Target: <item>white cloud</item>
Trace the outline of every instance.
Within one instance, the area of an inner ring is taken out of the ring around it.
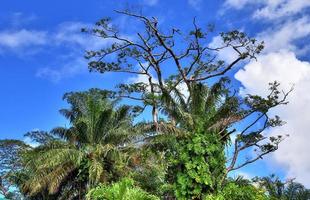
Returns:
[[[24,28],[20,27],[33,21],[37,18],[35,14],[27,15],[21,12],[15,12],[9,14],[1,18],[5,21],[9,22],[7,28],[0,30],[0,54],[10,51],[18,54],[22,53],[23,55],[27,54],[31,54],[37,52],[38,48],[34,48],[47,44],[48,38],[48,31],[34,30]]]
[[[6,30],[0,31],[0,48],[9,48],[12,50],[16,51],[27,48],[30,49],[35,46],[39,46],[48,45],[53,47],[57,47],[57,45],[66,45],[75,50],[77,45],[82,51],[86,49],[97,50],[104,47],[112,42],[112,40],[104,40],[100,38],[93,36],[89,34],[81,33],[81,28],[92,26],[89,24],[78,22],[66,22],[59,25],[58,29],[54,32],[50,31],[21,29],[17,30]]]
[[[283,49],[291,50],[298,54],[301,54],[306,52],[304,51],[295,45],[294,44],[295,41],[299,39],[306,38],[304,37],[310,36],[310,21],[309,17],[303,17],[295,20],[291,20],[271,28],[257,35],[257,39],[265,41],[266,46],[265,51],[266,52],[271,52]]]
[[[80,22],[66,22],[59,25],[58,29],[53,33],[49,33],[50,38],[54,43],[54,47],[64,46],[68,47],[72,51],[70,56],[67,56],[66,61],[62,61],[60,66],[48,67],[44,67],[39,69],[36,74],[37,77],[44,78],[56,83],[60,81],[65,78],[69,78],[82,73],[87,72],[87,62],[80,53],[86,50],[98,50],[112,43],[112,40],[104,40],[100,38],[85,33],[81,33],[81,28],[86,28],[91,26],[91,24],[84,23]]]
[[[73,61],[65,63],[64,63],[59,67],[44,67],[39,69],[36,74],[37,77],[44,78],[56,83],[60,81],[65,78],[69,78],[79,74],[85,73],[88,71],[87,68],[87,63],[85,59],[81,58],[73,58]]]
[[[254,13],[254,18],[263,18],[271,20],[274,19],[282,17],[290,16],[301,12],[305,9],[310,7],[310,1],[308,0],[265,0],[263,4],[265,5]]]
[[[226,0],[224,4],[224,5],[235,8],[236,9],[242,9],[246,4],[250,3],[250,0]]]
[[[86,33],[82,33],[81,30],[83,28],[92,27],[92,24],[90,24],[79,22],[67,22],[60,24],[58,29],[56,33],[53,35],[53,39],[54,39],[56,43],[61,45],[63,44],[72,45],[77,45],[84,50],[86,49],[89,50],[96,50],[100,49],[104,47],[108,44],[112,42],[112,40],[99,38]]]
[[[204,1],[200,0],[188,0],[188,4],[192,7],[197,10],[200,10],[202,2]]]
[[[182,82],[179,84],[178,84],[177,88],[183,96],[185,100],[188,100],[189,96],[189,93],[186,83]]]
[[[246,65],[244,69],[236,73],[235,78],[241,82],[244,87],[241,91],[241,93],[252,93],[262,95],[266,95],[267,91],[267,83],[276,80],[280,82],[283,88],[287,90],[294,84],[294,90],[289,97],[290,104],[276,109],[271,113],[280,115],[287,124],[282,127],[270,130],[270,134],[290,134],[290,137],[285,140],[280,146],[280,147],[272,156],[272,160],[277,163],[286,168],[288,177],[296,177],[296,180],[310,187],[310,164],[308,142],[310,139],[309,129],[310,109],[309,100],[310,102],[310,63],[298,60],[293,52],[283,51],[273,53],[269,53],[265,55],[259,56],[257,62],[253,61]]]
[[[16,49],[34,46],[38,46],[43,45],[47,43],[47,32],[43,31],[39,31],[22,29],[21,30],[15,31],[0,31],[0,48],[8,48],[18,50]]]
[[[56,32],[54,33],[50,33],[51,40],[54,41],[56,46],[65,46],[71,49],[73,55],[68,56],[65,63],[64,60],[60,66],[52,67],[44,67],[38,70],[36,74],[37,77],[44,78],[56,83],[65,78],[73,77],[73,76],[87,72],[87,60],[85,60],[81,54],[84,50],[97,50],[101,49],[114,42],[112,39],[104,39],[85,33],[81,33],[81,28],[91,27],[93,25],[89,24],[80,22],[67,22],[60,24]],[[129,36],[123,36],[129,38]]]
[[[3,54],[8,50],[20,55],[39,53],[43,48],[49,47],[49,50],[59,49],[64,47],[71,52],[66,55],[65,54],[59,58],[56,58],[56,62],[65,57],[68,57],[67,61],[61,61],[62,65],[55,67],[44,67],[38,70],[36,74],[37,77],[46,78],[54,82],[57,82],[64,78],[80,74],[87,70],[87,63],[82,57],[85,50],[99,50],[114,42],[112,39],[104,39],[85,33],[81,33],[81,28],[94,27],[90,24],[81,22],[65,22],[59,25],[54,31],[36,30],[28,30],[24,28],[22,29],[18,28],[21,24],[31,21],[35,19],[35,15],[26,16],[22,13],[14,13],[11,17],[11,25],[15,28],[13,29],[0,30],[0,53]],[[152,5],[158,1],[156,0],[152,0]],[[125,37],[130,39],[130,36],[123,36]]]
[[[256,8],[253,14],[253,17],[257,19],[263,19],[272,20],[281,18],[298,14],[302,12],[306,9],[310,7],[310,1],[306,0],[258,0],[254,1],[250,0],[226,0],[224,5],[227,7],[231,7],[236,9],[240,9],[245,8],[245,7],[250,5],[254,5]]]

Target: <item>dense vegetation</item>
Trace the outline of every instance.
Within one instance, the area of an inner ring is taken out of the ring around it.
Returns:
[[[269,110],[288,103],[286,99],[290,92],[279,92],[279,83],[275,82],[269,85],[270,92],[265,98],[255,95],[240,96],[234,91],[229,78],[225,76],[232,68],[242,61],[253,59],[263,50],[263,44],[241,32],[235,31],[220,34],[224,42],[217,47],[208,47],[208,35],[212,33],[212,28],[202,29],[193,20],[193,28],[187,35],[175,28],[165,31],[161,30],[156,19],[124,11],[117,12],[141,23],[141,31],[136,38],[126,38],[107,17],[97,22],[94,28],[86,28],[82,31],[109,41],[110,45],[104,49],[88,51],[85,57],[89,60],[89,70],[101,73],[125,73],[146,77],[145,82],[120,83],[114,91],[95,89],[83,92],[73,92],[63,95],[70,107],[60,111],[69,121],[70,127],[56,127],[49,131],[33,131],[26,134],[37,145],[29,145],[17,140],[4,140],[0,142],[1,169],[0,190],[7,199],[33,199],[37,200],[62,199],[138,199],[196,199],[215,200],[306,199],[310,197],[309,191],[299,184],[292,181],[284,183],[274,176],[250,180],[229,178],[229,173],[255,162],[277,149],[280,142],[285,138],[281,135],[269,137],[264,134],[264,130],[284,124],[278,116],[272,117],[268,115]],[[228,47],[238,54],[231,64],[217,58],[217,52]],[[138,115],[148,115],[148,107],[151,111],[152,121],[133,122]],[[123,103],[126,98],[138,102],[130,106]],[[251,152],[252,157],[243,157],[243,152]],[[236,135],[235,140],[230,139],[232,134]]]

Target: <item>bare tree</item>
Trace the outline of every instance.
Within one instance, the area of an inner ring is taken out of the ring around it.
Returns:
[[[91,59],[89,63],[89,69],[92,71],[97,71],[101,73],[111,72],[126,73],[137,75],[146,76],[149,81],[129,84],[121,84],[118,86],[119,90],[115,95],[141,101],[147,106],[152,106],[152,113],[154,125],[158,127],[158,112],[160,105],[159,99],[172,94],[178,87],[185,87],[190,96],[186,101],[190,101],[191,83],[196,82],[205,82],[212,78],[222,76],[243,60],[252,59],[263,49],[263,43],[259,42],[243,33],[238,31],[233,31],[226,33],[220,33],[224,42],[217,47],[210,47],[209,42],[209,35],[212,31],[212,26],[205,29],[198,26],[195,19],[193,21],[193,29],[188,33],[182,33],[178,28],[173,28],[165,32],[160,29],[158,21],[155,17],[148,18],[148,17],[127,11],[116,11],[118,14],[127,16],[143,24],[143,31],[137,33],[132,39],[128,37],[123,36],[115,26],[114,27],[109,18],[105,18],[97,22],[95,27],[91,29],[83,29],[82,31],[90,33],[103,39],[113,41],[113,44],[107,48],[96,51],[87,51],[86,58]],[[237,55],[234,61],[230,63],[226,63],[217,57],[217,52],[226,48],[231,48]],[[166,74],[166,70],[175,71],[177,73]]]

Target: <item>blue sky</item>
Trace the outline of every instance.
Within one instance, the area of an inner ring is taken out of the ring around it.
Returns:
[[[309,11],[310,3],[303,0],[259,0],[255,1],[247,0],[220,0],[216,1],[190,0],[152,0],[122,1],[94,0],[90,1],[74,0],[61,1],[19,0],[3,0],[0,10],[0,139],[11,138],[17,138],[22,139],[24,133],[34,129],[48,130],[53,127],[66,124],[65,120],[59,115],[58,110],[66,106],[62,99],[64,92],[84,90],[94,87],[110,89],[117,83],[128,80],[127,75],[120,75],[88,73],[87,62],[83,57],[84,50],[102,47],[104,43],[79,32],[80,28],[89,26],[101,18],[108,16],[112,17],[125,33],[130,34],[137,29],[136,25],[125,18],[117,15],[112,10],[119,9],[134,8],[149,16],[156,16],[163,27],[174,26],[183,29],[188,29],[195,15],[199,24],[205,26],[210,23],[215,24],[215,33],[236,29],[241,30],[266,42],[266,49],[257,62],[245,63],[234,70],[231,76],[236,78],[235,85],[243,93],[251,92],[264,95],[267,82],[274,79],[281,80],[284,88],[295,83],[296,91],[291,98],[291,103],[286,109],[282,108],[274,112],[283,115],[288,125],[282,128],[270,132],[269,134],[288,133],[292,136],[282,146],[278,152],[262,161],[239,172],[245,176],[264,175],[275,173],[284,178],[297,177],[298,181],[310,186],[310,161],[307,154],[307,145],[304,141],[310,137],[305,130],[309,129],[307,121],[310,117],[310,108],[306,103],[310,98],[307,92],[310,87],[310,66],[309,61],[310,21]],[[231,52],[225,51],[220,56],[229,61]],[[218,40],[217,35],[211,35],[210,42],[215,44]]]

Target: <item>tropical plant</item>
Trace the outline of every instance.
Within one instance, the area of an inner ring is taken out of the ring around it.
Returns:
[[[114,183],[111,185],[101,185],[91,190],[90,191],[87,195],[87,199],[92,200],[159,200],[159,198],[153,195],[149,194],[138,187],[134,186],[134,181],[128,178],[124,178],[118,182]]]
[[[101,182],[109,183],[116,180],[124,174],[126,174],[126,162],[128,158],[126,153],[132,148],[130,144],[135,132],[132,125],[131,108],[128,106],[123,106],[115,107],[115,102],[107,101],[105,92],[98,90],[91,90],[87,92],[68,93],[64,97],[72,107],[61,111],[70,121],[71,127],[67,128],[61,127],[54,128],[48,135],[48,140],[43,140],[38,147],[26,152],[23,156],[23,163],[24,167],[23,172],[28,175],[27,180],[23,183],[21,188],[23,192],[32,196],[47,190],[49,194],[54,194],[61,193],[64,199],[70,199],[76,196],[82,198],[86,191]],[[39,133],[32,133],[32,138]]]
[[[285,182],[283,182],[277,177],[273,174],[267,177],[258,178],[258,177],[254,178],[254,182],[261,188],[265,190],[270,200],[306,200],[310,199],[310,190],[305,188],[302,184],[298,183],[293,180],[289,180]]]
[[[263,190],[258,189],[254,186],[250,184],[246,185],[239,185],[233,182],[230,182],[223,187],[223,189],[217,193],[215,193],[208,195],[203,199],[208,200],[268,200],[269,198],[265,195]]]
[[[310,198],[310,190],[308,189],[303,185],[299,183],[293,182],[295,181],[290,181],[287,185],[284,194],[285,198],[283,199],[288,200],[309,200]]]

